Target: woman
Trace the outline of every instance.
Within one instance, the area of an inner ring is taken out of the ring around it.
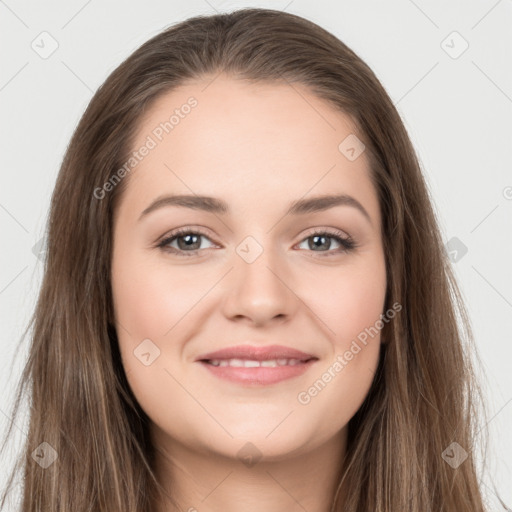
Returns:
[[[148,41],[116,69],[94,96],[75,132],[64,159],[52,199],[44,280],[33,320],[33,342],[19,392],[30,382],[33,394],[30,427],[23,466],[25,481],[21,510],[69,511],[279,510],[350,511],[484,511],[475,464],[478,389],[464,345],[472,340],[468,320],[444,249],[421,170],[403,124],[388,95],[367,65],[333,35],[300,17],[273,10],[247,9],[231,13],[185,20]]]

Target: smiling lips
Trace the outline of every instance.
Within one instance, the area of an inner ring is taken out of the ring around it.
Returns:
[[[238,345],[201,355],[195,360],[202,364],[211,372],[218,377],[238,383],[253,385],[268,385],[303,374],[318,358],[310,354],[284,346],[276,345],[262,347],[246,345]]]

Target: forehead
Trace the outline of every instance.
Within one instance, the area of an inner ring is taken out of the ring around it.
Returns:
[[[344,141],[362,137],[352,119],[315,95],[302,84],[269,82],[251,82],[222,75],[188,83],[162,95],[148,108],[140,122],[132,151],[148,144],[152,146],[130,174],[125,199],[140,213],[150,200],[164,193],[183,193],[216,196],[245,209],[262,207],[275,200],[288,203],[303,196],[338,192],[357,196],[374,217],[378,219],[378,206],[365,151],[356,160],[347,158]]]

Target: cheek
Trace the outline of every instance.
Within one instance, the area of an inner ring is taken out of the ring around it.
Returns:
[[[314,282],[314,286],[302,283],[303,295],[307,304],[319,320],[317,324],[322,326],[327,337],[332,340],[332,345],[336,352],[342,352],[348,349],[350,342],[358,337],[364,339],[365,334],[370,338],[367,331],[377,323],[383,312],[386,288],[386,277],[384,260],[376,258],[363,264],[344,267],[337,270],[330,268],[321,272],[317,270],[314,277],[308,282]],[[374,340],[378,343],[379,335],[372,331]]]
[[[194,274],[194,279],[190,279],[190,273],[170,268],[163,263],[156,263],[147,257],[135,254],[134,256],[125,258],[113,265],[112,282],[116,319],[131,335],[134,342],[147,338],[161,341],[174,327],[197,303],[204,292],[204,286],[200,287],[201,279],[201,273]]]
[[[380,344],[376,343],[363,348],[349,360],[339,354],[329,363],[325,364],[311,380],[308,386],[301,390],[297,396],[297,418],[312,423],[311,430],[328,438],[346,426],[362,405],[371,387],[379,360]]]
[[[345,424],[353,416],[364,400],[368,392],[378,365],[381,343],[381,331],[384,324],[380,321],[384,306],[386,285],[385,263],[383,259],[377,258],[364,265],[344,268],[337,272],[317,272],[315,282],[315,293],[309,293],[306,303],[320,320],[317,325],[322,326],[326,335],[331,341],[331,350],[329,356],[306,388],[302,389],[297,398],[298,402],[313,414],[313,410],[322,411],[333,419],[334,424]],[[333,404],[339,404],[339,408],[329,406]]]
[[[174,371],[184,363],[183,350],[189,340],[193,338],[201,328],[201,323],[197,316],[200,311],[198,306],[205,294],[219,278],[211,269],[197,267],[192,271],[176,265],[172,267],[165,260],[158,261],[142,253],[125,251],[122,258],[114,259],[112,267],[112,287],[119,348],[123,366],[129,382],[136,395],[139,402],[152,411],[153,417],[158,417],[162,390],[166,389],[171,394],[178,395],[182,392],[165,370]]]
[[[330,354],[296,395],[296,403],[301,413],[296,417],[307,418],[314,424],[312,428],[327,437],[332,435],[347,424],[361,406],[369,391],[378,365],[380,350],[380,329],[376,328],[383,312],[385,293],[385,275],[378,272],[369,273],[355,271],[327,283],[331,292],[311,301],[311,310],[322,314],[321,321],[329,327],[327,333],[331,342]]]
[[[156,264],[143,254],[126,251],[121,258],[114,258],[112,269],[112,289],[119,347],[122,363],[129,383],[138,401],[154,421],[159,421],[162,412],[162,389],[171,396],[180,396],[181,390],[164,370],[169,369],[174,371],[168,361],[172,360],[179,364],[181,342],[169,343],[169,339],[186,340],[190,332],[190,314],[201,295],[201,290],[194,286],[195,280],[186,279],[186,273],[178,271],[170,271],[169,267],[160,263]],[[183,331],[188,325],[188,332]]]

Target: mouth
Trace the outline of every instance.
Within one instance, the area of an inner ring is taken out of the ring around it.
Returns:
[[[309,361],[316,360],[316,357],[313,357],[305,359],[289,358],[290,359],[285,358],[262,360],[256,360],[235,358],[229,359],[207,359],[201,360],[199,361],[216,367],[230,367],[257,368],[261,367],[268,368],[273,368],[285,366],[294,366],[308,363]]]
[[[204,354],[196,359],[211,375],[240,385],[251,386],[261,386],[273,384],[302,375],[319,360],[316,356],[285,345],[256,345],[240,344]]]
[[[311,368],[319,358],[312,357],[304,360],[280,358],[280,359],[259,360],[237,359],[222,359],[202,360],[198,361],[209,373],[216,377],[230,382],[235,384],[248,386],[252,387],[257,386],[264,386],[276,384],[282,381],[301,376]]]
[[[228,347],[201,355],[195,361],[212,361],[214,362],[227,360],[229,361],[233,360],[254,361],[260,362],[269,361],[275,361],[277,362],[285,360],[288,362],[295,360],[304,362],[316,357],[312,355],[291,347],[282,345],[273,345],[267,346],[242,344]]]

